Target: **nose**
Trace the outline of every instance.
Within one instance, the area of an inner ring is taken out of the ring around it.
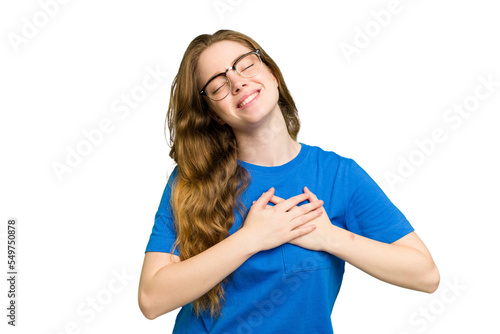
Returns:
[[[228,69],[227,73],[226,71],[226,76],[227,76],[231,83],[231,87],[232,91],[233,94],[239,92],[239,90],[246,86],[247,85],[246,78],[243,77],[238,74],[235,70],[231,71],[231,69]]]

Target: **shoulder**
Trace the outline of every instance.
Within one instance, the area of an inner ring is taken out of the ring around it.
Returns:
[[[301,143],[302,147],[305,151],[309,160],[314,160],[320,162],[321,164],[326,163],[330,165],[333,163],[341,167],[345,167],[354,161],[350,158],[343,156],[332,150],[324,149],[318,146],[311,145],[303,143]]]
[[[167,186],[168,184],[171,188],[172,186],[176,180],[179,172],[178,169],[178,165],[175,165],[170,171],[170,172],[167,184]]]
[[[159,208],[158,212],[165,212],[170,210],[169,205],[170,207],[170,201],[172,193],[172,191],[176,182],[178,174],[178,169],[177,164],[174,168],[167,172],[168,178],[164,187],[160,202]]]

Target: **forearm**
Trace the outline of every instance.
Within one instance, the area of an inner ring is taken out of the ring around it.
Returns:
[[[415,249],[401,245],[389,244],[377,241],[358,235],[334,225],[331,225],[327,232],[325,247],[326,251],[342,259],[370,275],[388,283],[407,288],[431,293],[435,291],[439,282],[439,275],[436,267],[431,257]]]
[[[150,278],[144,286],[142,293],[147,301],[148,317],[152,319],[189,303],[202,296],[234,271],[256,252],[253,248],[247,246],[244,234],[239,230],[219,243],[199,254],[183,261],[165,266]]]

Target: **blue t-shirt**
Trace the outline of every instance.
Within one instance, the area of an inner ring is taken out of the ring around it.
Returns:
[[[227,294],[222,317],[212,320],[208,312],[198,319],[192,311],[192,303],[183,306],[177,316],[173,333],[261,334],[272,333],[333,333],[331,318],[331,313],[341,285],[345,262],[339,258],[326,252],[312,251],[287,243],[273,249],[262,251],[254,255],[236,269],[228,284],[223,285]],[[363,236],[386,243],[391,243],[413,231],[413,227],[375,182],[355,161],[317,147],[301,144],[301,150],[295,158],[284,165],[273,167],[266,167],[238,161],[250,173],[251,183],[241,198],[248,211],[254,201],[271,187],[275,187],[275,195],[285,199],[302,193],[305,185],[319,198],[324,201],[324,208],[333,224]],[[169,202],[172,183],[178,173],[175,168],[164,190],[146,251],[169,252],[176,238],[176,234]],[[242,216],[235,210],[235,222],[228,233],[232,234],[242,226]],[[179,255],[177,248],[172,253]]]

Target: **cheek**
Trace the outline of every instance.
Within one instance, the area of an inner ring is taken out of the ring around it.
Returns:
[[[269,68],[265,67],[265,74],[269,82],[273,82],[272,83],[276,88],[278,85],[278,84],[277,80]]]
[[[217,102],[217,105],[211,104],[210,107],[213,113],[219,116],[220,118],[225,119],[228,113],[227,110],[230,110],[231,107],[229,102],[231,101],[225,99],[224,100]]]
[[[277,86],[275,85],[274,84],[271,88],[271,93],[273,101],[277,103],[279,99],[279,90]]]

